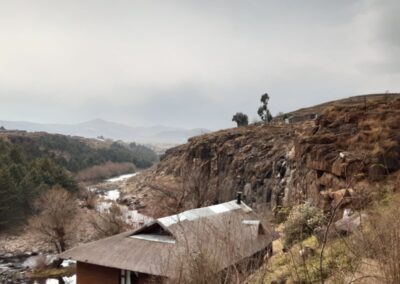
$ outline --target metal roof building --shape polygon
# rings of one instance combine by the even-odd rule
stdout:
[[[94,282],[79,280],[89,278],[80,274],[80,265],[87,264],[95,265],[97,273],[92,270],[92,274],[101,273],[101,267],[119,270],[118,275],[125,277],[129,273],[129,281],[123,282],[119,281],[110,283],[131,283],[130,273],[152,275],[173,279],[181,277],[186,273],[190,273],[189,260],[198,255],[206,256],[213,265],[216,271],[220,271],[266,249],[272,242],[275,235],[273,230],[257,217],[251,208],[242,202],[236,200],[216,205],[186,211],[179,214],[161,218],[147,224],[137,230],[126,232],[110,237],[79,246],[60,254],[62,259],[72,259],[78,262],[77,277],[78,283],[96,283]]]

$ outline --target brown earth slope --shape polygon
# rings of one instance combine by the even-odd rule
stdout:
[[[188,208],[201,206],[233,199],[238,191],[243,191],[246,202],[255,207],[269,207],[277,212],[280,208],[308,200],[328,211],[342,195],[352,196],[354,204],[357,196],[368,196],[379,193],[378,187],[382,188],[391,184],[390,179],[398,179],[400,166],[400,94],[386,94],[355,97],[300,110],[289,114],[296,123],[286,123],[278,118],[272,124],[259,124],[224,130],[192,138],[185,144],[168,150],[156,167],[131,180],[124,192],[139,197],[141,210],[148,214],[156,216],[168,214]]]

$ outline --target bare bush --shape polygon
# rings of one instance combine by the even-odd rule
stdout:
[[[88,189],[90,188],[85,187],[81,189],[79,193],[80,198],[84,201],[84,206],[88,208],[89,209],[95,209],[97,205],[98,199],[98,198],[95,191]]]
[[[78,207],[76,198],[70,193],[64,189],[58,186],[56,186],[40,195],[34,203],[34,207],[38,212],[38,214],[29,219],[29,223],[30,227],[40,238],[49,243],[53,244],[57,252],[60,253],[66,250],[68,243],[76,237],[77,218]]]
[[[188,172],[185,179],[181,179],[174,182],[169,182],[154,184],[148,184],[149,187],[156,193],[154,197],[155,201],[151,215],[154,216],[159,216],[175,214],[188,209],[197,208],[210,205],[215,198],[215,192],[210,191],[207,183],[208,179],[207,175],[209,163],[205,163],[199,167],[202,169],[199,171],[193,171],[187,170]]]
[[[89,217],[89,223],[93,228],[98,239],[114,235],[128,230],[133,228],[133,226],[129,224],[124,220],[124,216],[122,211],[119,205],[114,202],[110,207],[103,212],[99,212]]]

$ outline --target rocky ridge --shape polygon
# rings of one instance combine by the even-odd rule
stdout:
[[[360,206],[358,197],[362,197],[364,201],[380,193],[376,188],[394,190],[391,180],[399,180],[400,158],[400,94],[373,95],[354,97],[290,113],[292,124],[280,117],[270,124],[258,124],[223,130],[189,139],[188,143],[168,150],[157,166],[141,175],[140,180],[134,178],[128,183],[125,194],[141,195],[142,211],[153,216],[169,214],[187,207],[196,207],[233,199],[238,191],[243,191],[247,203],[257,208],[271,208],[277,215],[282,208],[308,200],[328,211],[343,197],[350,197],[344,200],[343,205]]]

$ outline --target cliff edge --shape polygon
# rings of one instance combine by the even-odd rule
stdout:
[[[255,208],[270,208],[277,214],[281,208],[306,201],[310,201],[321,208],[328,210],[343,196],[348,196],[347,203],[353,203],[352,206],[361,206],[359,200],[365,201],[380,193],[377,187],[393,186],[391,180],[399,180],[400,158],[400,94],[379,94],[353,97],[316,106],[289,113],[284,117],[278,117],[270,124],[261,123],[219,131],[191,138],[186,144],[167,150],[156,167],[142,175],[140,179],[132,180],[125,192],[141,195],[141,210],[154,216],[168,214],[185,209],[232,200],[238,191],[242,191],[246,202]]]

